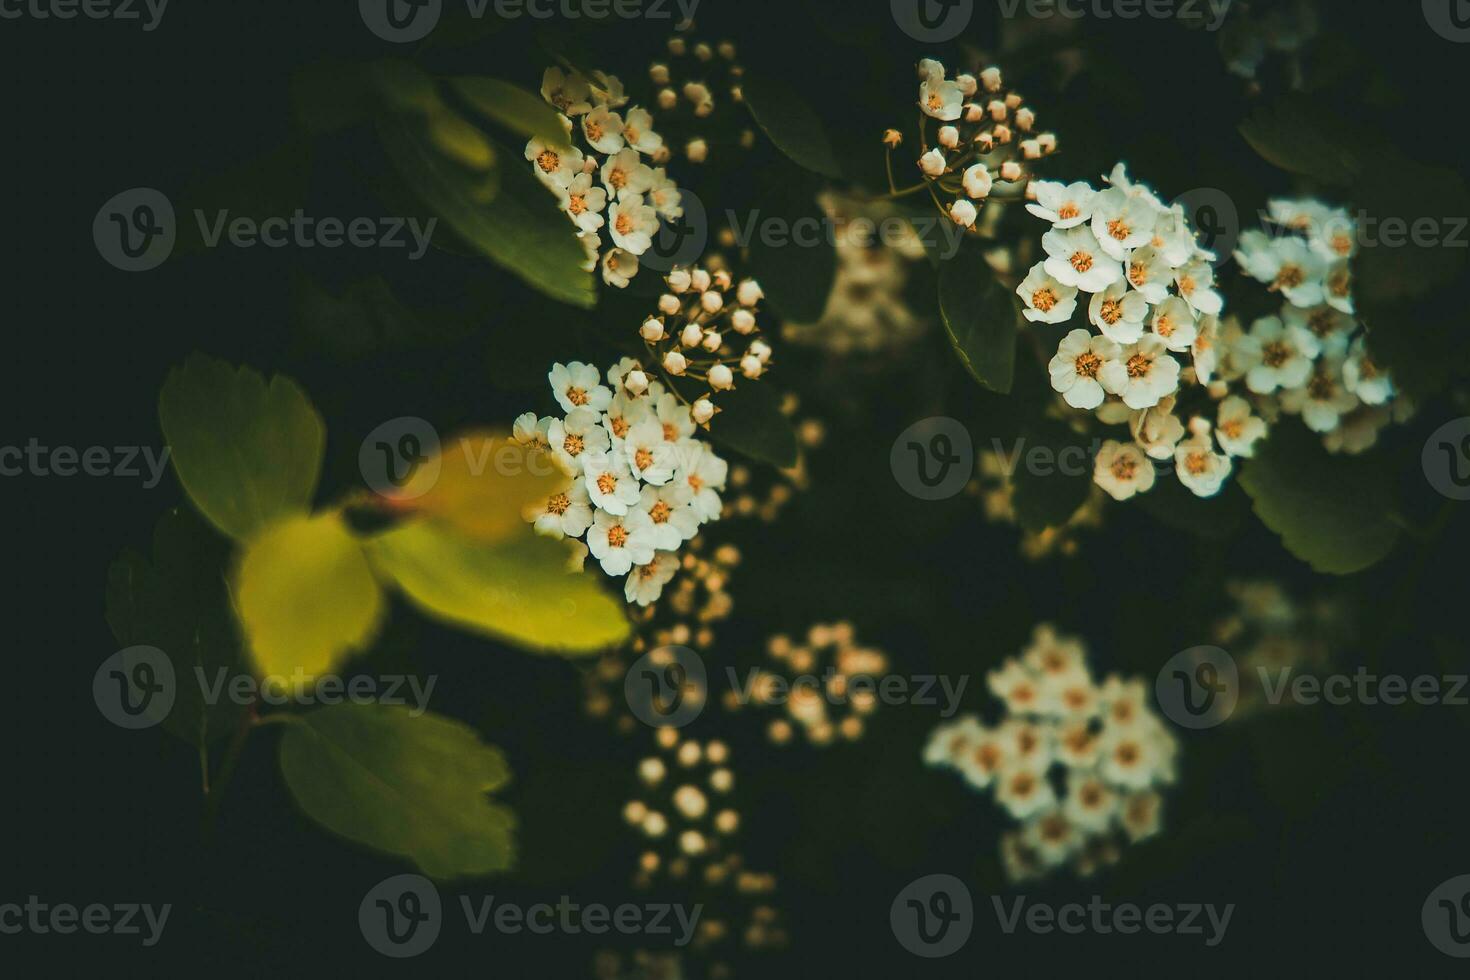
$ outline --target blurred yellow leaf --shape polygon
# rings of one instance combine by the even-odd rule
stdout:
[[[235,573],[234,603],[260,673],[291,677],[298,669],[309,678],[333,669],[349,652],[366,647],[376,634],[384,607],[383,594],[360,544],[335,512],[314,516],[291,516],[271,525],[247,544]]]
[[[518,445],[503,432],[486,430],[468,433],[446,442],[439,456],[421,464],[397,498],[400,508],[435,518],[481,543],[497,542],[526,531],[525,510],[543,504],[548,497],[569,487],[571,478],[555,464],[548,451]]]
[[[495,546],[471,541],[432,521],[416,521],[371,539],[366,549],[385,578],[392,579],[413,602],[431,614],[472,629],[531,649],[578,654],[595,652],[625,641],[631,627],[621,605],[601,587],[596,575],[567,571],[567,545],[537,536],[527,529]]]

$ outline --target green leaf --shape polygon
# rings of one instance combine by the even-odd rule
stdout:
[[[784,468],[795,466],[798,456],[797,439],[791,422],[781,410],[780,397],[768,382],[746,381],[716,397],[715,402],[720,410],[710,424],[709,435],[712,441],[735,450],[749,457]]]
[[[176,507],[161,517],[154,531],[152,561],[133,552],[124,552],[109,568],[106,596],[106,618],[116,638],[123,646],[145,645],[161,649],[173,665],[177,692],[171,711],[162,724],[165,729],[192,744],[204,744],[234,731],[246,707],[226,697],[208,704],[196,668],[203,672],[206,685],[213,685],[222,669],[230,678],[244,672],[244,658],[229,606],[224,574],[228,555],[224,542],[194,514]]]
[[[743,97],[757,122],[780,150],[795,163],[818,174],[834,178],[841,177],[841,171],[819,116],[813,108],[798,92],[779,77],[751,71],[744,78],[742,84]]]
[[[305,814],[328,830],[362,845],[412,860],[425,874],[441,879],[506,870],[514,864],[515,816],[507,807],[492,802],[486,794],[506,786],[512,774],[500,749],[484,744],[474,730],[459,722],[429,713],[415,717],[409,709],[397,706],[347,703],[310,711],[288,726],[280,742],[279,757],[286,786]]]
[[[378,130],[388,155],[407,184],[429,209],[476,250],[553,299],[587,309],[596,304],[596,293],[592,273],[581,269],[586,254],[573,225],[560,210],[553,195],[520,161],[520,156],[479,137],[505,165],[488,172],[476,170],[446,155],[445,148],[455,146],[467,136],[447,124],[458,117],[437,115],[426,121],[410,113],[383,113],[378,120]]]
[[[582,573],[568,571],[568,552],[564,544],[535,536],[528,530],[510,540],[493,545],[479,544],[429,519],[415,521],[369,540],[367,550],[383,577],[393,580],[411,601],[433,616],[532,650],[588,655],[619,644],[627,638],[630,628],[621,604],[603,590],[595,563]]]
[[[219,529],[235,539],[245,539],[278,517],[308,509],[316,489],[324,454],[325,424],[296,381],[278,374],[267,383],[261,374],[247,367],[238,368],[197,352],[168,374],[159,399],[160,422],[178,477],[194,506]]]
[[[830,221],[815,201],[815,189],[798,181],[795,185],[774,188],[763,196],[764,207],[749,213],[750,227],[748,245],[750,268],[759,280],[768,302],[783,319],[798,322],[816,322],[823,315],[836,278],[837,260]]]
[[[1329,108],[1306,96],[1288,95],[1272,103],[1261,106],[1238,127],[1243,137],[1264,159],[1281,169],[1332,184],[1348,184],[1364,170],[1363,133],[1337,117]]]
[[[541,97],[508,82],[493,78],[465,76],[452,79],[448,82],[467,103],[488,118],[522,135],[558,145],[566,144],[568,138],[559,113]]]
[[[1254,510],[1266,526],[1280,535],[1286,548],[1321,573],[1348,574],[1365,569],[1389,555],[1399,538],[1399,529],[1390,518],[1394,503],[1389,471],[1379,462],[1363,457],[1329,456],[1319,437],[1293,422],[1280,423],[1241,472],[1240,482],[1254,502]]]
[[[997,282],[992,271],[977,246],[965,241],[955,256],[941,265],[939,276],[939,296],[942,319],[950,343],[968,373],[984,386],[1002,394],[1009,393],[1013,385],[1018,324],[1022,322],[1017,298]]]
[[[384,614],[383,594],[359,543],[336,511],[312,517],[304,514],[282,519],[248,541],[235,574],[233,589],[236,610],[245,631],[256,666],[262,675],[288,677],[301,673],[309,679],[332,670],[352,651],[365,649],[378,632]]]
[[[472,333],[475,320],[470,314],[447,308],[413,308],[399,298],[385,279],[376,276],[347,283],[338,296],[308,276],[297,277],[294,292],[294,313],[298,329],[323,349],[336,356],[349,358],[427,348],[462,340]]]
[[[1018,444],[1012,479],[1014,489],[1012,503],[1019,524],[1024,530],[1036,532],[1064,525],[1088,499],[1092,484],[1092,467],[1088,441],[1064,425],[1046,420],[1040,420],[1022,430],[1022,439]],[[1043,468],[1028,464],[1026,456],[1038,447],[1047,451],[1035,458],[1048,461]]]

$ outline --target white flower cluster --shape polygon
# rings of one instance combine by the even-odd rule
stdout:
[[[689,406],[644,373],[635,360],[626,357],[606,372],[607,385],[595,367],[581,362],[554,365],[548,375],[555,398],[565,415],[539,418],[529,411],[516,419],[513,434],[518,443],[546,445],[554,458],[574,479],[568,490],[554,494],[530,516],[537,531],[556,538],[585,536],[586,547],[608,575],[626,576],[625,598],[643,607],[656,600],[679,567],[678,550],[707,522],[719,519],[728,466],[706,443],[693,437],[696,428]]]
[[[735,286],[729,273],[722,269],[712,272],[698,267],[675,270],[665,278],[668,289],[658,300],[658,313],[644,320],[639,332],[651,356],[672,377],[687,377],[704,382],[711,391],[698,397],[690,406],[694,422],[706,426],[717,411],[712,399],[713,393],[735,388],[735,371],[750,381],[763,376],[773,351],[760,335],[756,309],[764,296],[758,281],[747,278]]]
[[[1160,829],[1162,799],[1156,787],[1175,782],[1177,741],[1148,703],[1146,683],[1110,676],[1098,685],[1089,671],[1082,641],[1058,635],[1052,626],[1037,626],[1030,647],[986,677],[991,692],[1005,703],[1006,717],[990,728],[972,714],[935,728],[923,753],[927,765],[956,769],[975,790],[994,790],[996,801],[1023,825],[1001,839],[1001,854],[1011,880],[1026,880],[1069,863],[1085,874],[1111,849],[1120,830],[1129,842],[1152,836]]]
[[[1368,356],[1363,331],[1355,315],[1350,264],[1358,249],[1358,228],[1348,212],[1311,200],[1272,200],[1267,204],[1271,225],[1243,232],[1234,257],[1246,273],[1283,297],[1281,313],[1256,320],[1246,332],[1233,325],[1226,332],[1220,376],[1224,382],[1242,377],[1258,412],[1273,421],[1282,413],[1298,415],[1309,429],[1322,435],[1329,451],[1359,454],[1374,445],[1382,428],[1413,411],[1406,401],[1398,398],[1389,373],[1378,368]]]
[[[925,125],[920,128],[921,155],[917,165],[932,192],[953,198],[945,209],[952,220],[963,228],[973,227],[984,204],[998,181],[1018,186],[1027,176],[1026,164],[1055,152],[1058,140],[1051,132],[1032,135],[1037,117],[1017,93],[1006,92],[1000,70],[991,66],[977,76],[965,73],[947,80],[945,66],[932,58],[920,61],[919,107],[924,116],[941,122],[935,137],[937,145],[930,147]],[[891,148],[901,144],[901,133],[890,129],[883,137]]]
[[[670,156],[648,110],[635,106],[620,114],[628,99],[618,78],[596,72],[591,79],[553,67],[546,69],[540,90],[544,98],[559,109],[567,140],[559,145],[532,138],[524,152],[536,175],[558,195],[562,209],[576,226],[587,253],[587,271],[595,269],[601,256],[602,279],[608,284],[623,289],[639,270],[639,257],[650,248],[662,220],[671,221],[683,216],[680,191],[663,166]],[[602,254],[604,227],[615,246]],[[572,119],[577,119],[576,129],[586,149],[579,148]]]
[[[1217,425],[1197,414],[1185,425],[1175,413],[1182,383],[1207,385],[1217,376],[1219,321],[1224,302],[1214,283],[1213,254],[1199,246],[1181,205],[1167,206],[1145,185],[1131,181],[1119,163],[1100,192],[1086,183],[1033,182],[1027,210],[1053,224],[1041,241],[1048,258],[1033,267],[1018,289],[1029,322],[1064,323],[1079,309],[1079,293],[1091,294],[1085,312],[1092,329],[1078,327],[1067,334],[1048,366],[1052,385],[1069,407],[1093,412],[1106,424],[1129,424],[1131,441],[1106,440],[1095,460],[1095,481],[1116,500],[1124,500],[1152,488],[1157,477],[1153,460],[1171,460],[1181,482],[1201,498],[1216,494],[1233,469],[1232,457],[1250,456],[1266,428],[1241,397],[1225,397],[1216,410]]]

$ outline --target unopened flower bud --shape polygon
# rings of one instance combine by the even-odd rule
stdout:
[[[673,109],[678,104],[678,97],[676,92],[671,88],[664,88],[659,90],[656,97],[657,104],[661,110],[668,111]]]
[[[764,296],[758,280],[748,278],[741,281],[737,289],[737,300],[742,307],[754,307]]]
[[[732,388],[734,383],[733,373],[727,364],[716,364],[709,369],[708,378],[711,387],[716,390],[726,390]]]
[[[706,333],[702,341],[702,347],[708,352],[713,353],[718,352],[723,344],[723,337],[717,332],[711,332]]]
[[[749,353],[755,356],[763,363],[767,361],[771,354],[771,348],[764,341],[757,339],[751,343],[748,349]]]
[[[700,268],[694,268],[691,273],[691,284],[694,289],[702,293],[708,290],[711,284],[711,277],[707,270]]]
[[[1009,93],[1004,100],[1008,109],[1015,110],[1021,106],[1022,100],[1021,95],[1014,93]]]
[[[966,73],[956,75],[954,80],[959,87],[962,94],[966,97],[972,96],[977,91],[978,83],[974,75]]]
[[[987,105],[987,110],[993,121],[1000,122],[1004,121],[1008,116],[1008,111],[1003,100],[993,100]]]
[[[701,295],[701,305],[705,312],[713,314],[718,312],[723,308],[724,300],[723,296],[720,292],[713,290],[708,290]]]
[[[984,117],[985,111],[983,106],[973,103],[969,103],[964,106],[964,117],[966,122],[971,123],[979,123]]]
[[[884,131],[882,138],[883,143],[891,148],[896,148],[902,144],[903,139],[900,131],[893,128],[889,128]]]
[[[949,213],[951,218],[957,225],[967,228],[972,227],[977,217],[976,207],[967,199],[962,198],[957,200],[951,205]]]
[[[764,367],[762,363],[758,358],[751,354],[747,353],[740,361],[740,368],[743,376],[749,379],[756,379],[760,377]]]
[[[743,335],[748,334],[756,327],[756,321],[754,315],[747,309],[736,309],[732,315],[732,327],[738,333]]]
[[[701,42],[695,45],[694,50],[694,55],[698,60],[706,62],[710,60],[713,56],[713,50],[709,44]]]
[[[658,307],[660,312],[666,315],[672,315],[679,312],[681,307],[679,299],[671,293],[665,293],[659,298]]]
[[[926,176],[936,177],[942,175],[945,169],[945,158],[938,148],[926,152],[918,161],[921,170]]]
[[[1006,161],[1001,168],[1001,178],[1008,182],[1014,182],[1020,180],[1023,172],[1020,164],[1014,161]]]
[[[1034,139],[1029,139],[1021,142],[1020,146],[1025,160],[1034,160],[1039,158],[1043,155],[1039,141]]]
[[[692,278],[690,271],[683,269],[676,269],[670,273],[667,278],[667,282],[670,288],[674,293],[679,294],[687,291],[690,287]]]
[[[667,85],[670,79],[670,72],[667,65],[660,63],[655,63],[650,66],[650,78],[653,83],[657,85]]]
[[[717,269],[712,276],[712,283],[714,288],[722,292],[727,291],[731,288],[732,280],[728,271],[724,269]]]
[[[1002,76],[999,68],[991,67],[981,72],[980,79],[981,83],[987,92],[998,92],[1002,85]]]
[[[662,339],[665,334],[664,325],[660,320],[651,317],[645,320],[640,330],[640,334],[643,339],[649,343],[656,343]]]
[[[1057,147],[1057,138],[1054,133],[1042,133],[1038,138],[1038,142],[1044,153],[1049,154],[1055,151]]]
[[[683,354],[677,351],[669,351],[665,356],[663,360],[663,365],[666,371],[672,375],[676,376],[680,376],[684,374],[687,368],[687,361]]]
[[[992,129],[992,134],[996,143],[1002,145],[1009,143],[1012,139],[1013,135],[1011,130],[1006,124],[997,124]]]
[[[1035,115],[1034,111],[1024,106],[1017,111],[1015,120],[1018,127],[1023,131],[1029,132],[1035,124]]]
[[[701,425],[705,424],[712,418],[715,413],[713,404],[709,399],[701,397],[692,404],[692,415],[695,422]]]
[[[940,145],[946,148],[952,149],[958,146],[959,140],[959,132],[957,128],[953,126],[947,125],[941,127],[938,132],[938,141]]]
[[[994,146],[994,140],[993,136],[988,130],[975,135],[974,143],[979,146],[982,152],[990,152]]]
[[[984,164],[975,164],[965,170],[962,180],[963,188],[967,196],[976,199],[983,200],[990,194],[993,187],[993,178]]]
[[[703,163],[707,159],[708,151],[708,146],[704,139],[700,138],[696,138],[691,140],[687,143],[685,148],[686,156],[691,163]]]
[[[636,395],[641,394],[646,391],[649,385],[649,380],[646,374],[642,370],[634,369],[625,376],[624,383],[627,390]]]
[[[674,36],[668,39],[667,46],[670,53],[675,56],[682,56],[688,48],[685,41],[682,37]]]
[[[698,324],[690,323],[683,327],[680,336],[680,343],[686,347],[694,347],[700,344],[703,338],[703,330]]]
[[[719,43],[716,50],[720,57],[726,60],[733,60],[736,56],[736,46],[731,42],[725,41]]]

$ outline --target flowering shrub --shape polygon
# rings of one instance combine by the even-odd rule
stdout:
[[[1097,684],[1088,667],[1082,641],[1060,635],[1049,625],[1040,625],[1019,658],[1011,658],[986,676],[989,690],[1004,703],[1004,716],[990,727],[971,714],[935,728],[923,753],[926,764],[955,770],[974,790],[993,790],[995,801],[1022,825],[1001,839],[1001,854],[1008,877],[1016,882],[1034,879],[1067,864],[1083,876],[1116,859],[1118,836],[1135,843],[1160,831],[1162,803],[1158,788],[1176,781],[1177,740],[1148,704],[1146,683],[1112,676]]]

